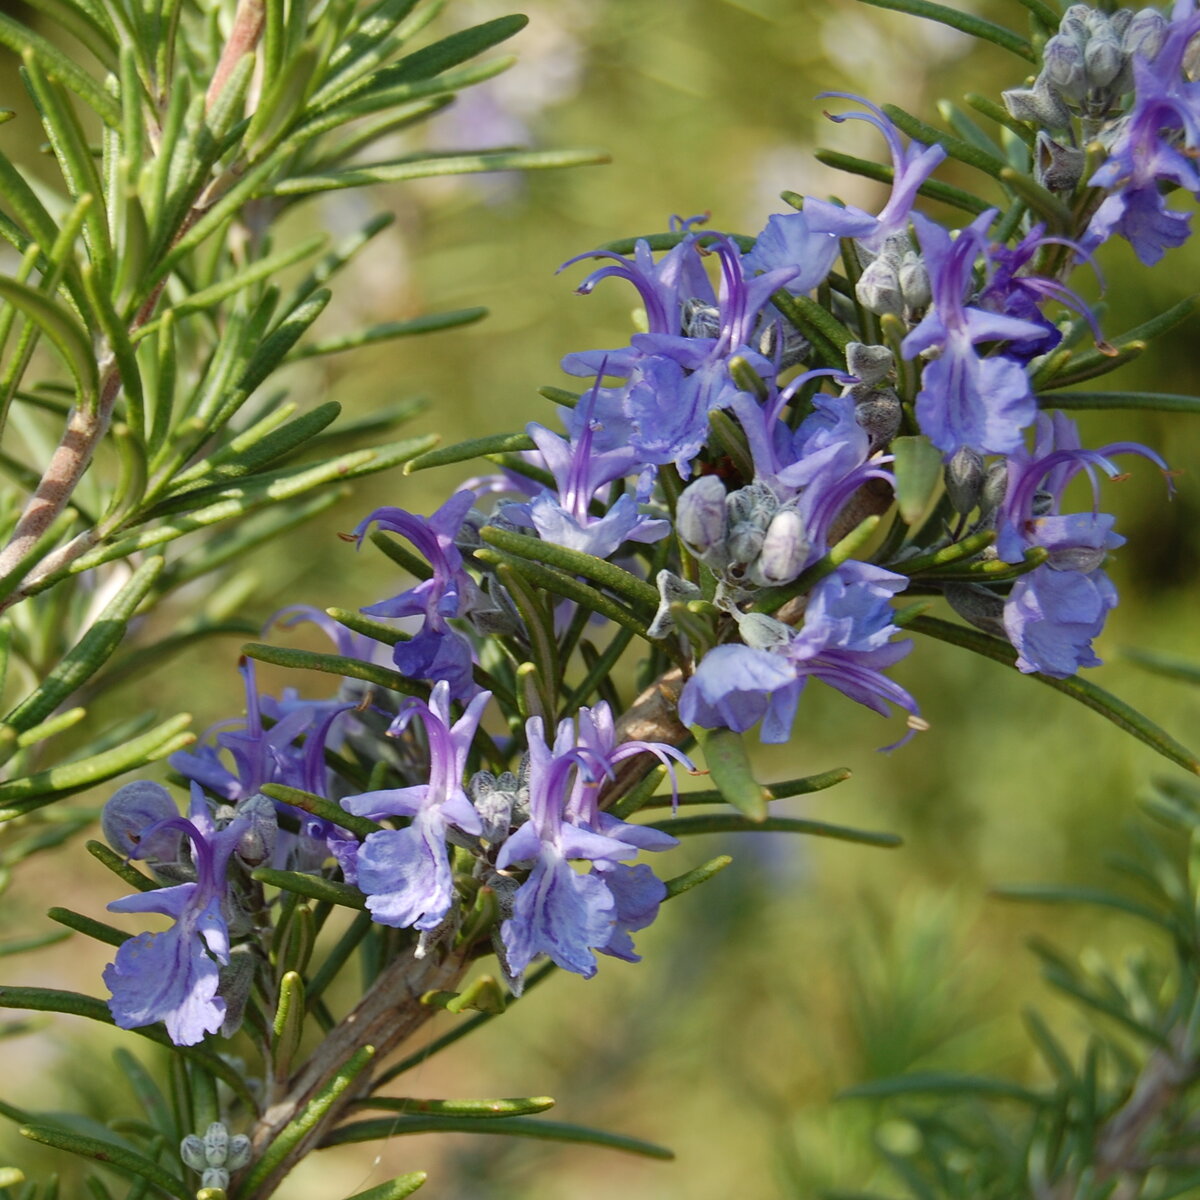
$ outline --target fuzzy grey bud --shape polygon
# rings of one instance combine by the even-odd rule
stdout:
[[[846,348],[847,370],[863,384],[872,385],[882,382],[894,369],[894,358],[891,350],[887,346],[850,342]]]
[[[727,528],[727,505],[725,487],[716,475],[705,475],[694,480],[679,496],[675,515],[676,531],[689,550],[701,557],[724,542]]]
[[[224,1166],[228,1153],[229,1133],[223,1122],[218,1121],[210,1124],[203,1137],[204,1150],[207,1165],[215,1167]]]
[[[990,463],[986,470],[978,504],[982,514],[986,515],[995,511],[1003,501],[1007,490],[1008,480],[1007,462],[1002,461]]]
[[[932,300],[932,292],[927,267],[922,257],[914,251],[909,251],[902,261],[898,275],[901,293],[906,307],[911,310],[924,310]]]
[[[251,1140],[247,1135],[237,1134],[230,1139],[226,1164],[228,1170],[238,1170],[249,1162],[251,1151]]]
[[[728,553],[731,561],[737,564],[749,564],[757,557],[763,546],[765,538],[765,529],[759,524],[749,521],[742,521],[732,527],[726,541]]]
[[[656,580],[660,596],[659,606],[653,621],[647,631],[647,635],[652,638],[661,638],[667,636],[675,630],[675,622],[671,609],[674,604],[702,598],[702,593],[699,587],[665,569],[658,572]]]
[[[202,1188],[225,1189],[229,1183],[229,1173],[223,1167],[211,1167],[202,1172],[201,1183]]]
[[[767,528],[758,557],[749,572],[750,579],[755,583],[765,587],[779,586],[795,579],[802,569],[809,554],[810,546],[804,521],[795,509],[785,508],[775,514]]]
[[[780,371],[799,364],[807,358],[811,350],[811,343],[789,324],[781,321],[774,321],[766,326],[760,335],[758,349],[767,358],[773,362],[778,358]]]
[[[869,435],[872,453],[888,444],[898,433],[902,418],[901,404],[896,393],[890,389],[868,389],[861,395],[856,394],[855,418],[859,426]]]
[[[185,835],[178,829],[158,830],[148,834],[156,824],[181,816],[169,792],[158,783],[140,780],[124,785],[104,805],[101,815],[101,828],[106,840],[120,855],[167,863],[176,862],[180,858],[181,842]]]
[[[1043,51],[1043,73],[1052,88],[1070,101],[1079,102],[1086,96],[1088,83],[1083,49],[1078,41],[1071,37],[1060,34],[1048,40]]]
[[[1107,28],[1103,33],[1094,35],[1089,41],[1084,52],[1084,61],[1087,83],[1091,89],[1101,89],[1109,86],[1116,79],[1124,64],[1124,58],[1119,41]]]
[[[1039,130],[1036,141],[1035,160],[1035,179],[1050,192],[1069,194],[1074,191],[1082,176],[1085,164],[1085,152],[1077,148],[1063,145],[1053,140],[1047,133]]]
[[[964,445],[953,456],[943,471],[948,495],[956,511],[962,515],[972,511],[979,502],[985,476],[983,459],[979,453]]]
[[[257,964],[249,945],[238,945],[231,949],[229,962],[219,967],[219,978],[218,993],[225,1002],[225,1013],[221,1027],[222,1036],[233,1037],[241,1027],[246,1007],[256,975]]]
[[[1058,130],[1069,128],[1071,120],[1070,111],[1059,96],[1049,87],[1044,77],[1039,75],[1032,89],[1012,89],[1002,93],[1002,98],[1007,109],[1016,120],[1028,122],[1040,128]]]
[[[1139,57],[1152,62],[1157,56],[1165,40],[1167,29],[1167,20],[1157,9],[1145,8],[1133,15],[1122,35],[1121,42],[1123,51],[1130,57]]]
[[[1085,546],[1079,546],[1053,550],[1046,564],[1057,570],[1086,573],[1096,570],[1102,565],[1106,557],[1106,551],[1102,548],[1097,549]]]
[[[1200,37],[1193,37],[1189,43],[1185,51],[1182,64],[1184,74],[1189,81],[1196,81],[1200,76]]]
[[[205,1151],[204,1143],[201,1138],[194,1134],[190,1134],[183,1139],[180,1146],[180,1155],[184,1164],[191,1169],[197,1171],[202,1171],[208,1166]]]
[[[685,336],[701,338],[719,336],[721,323],[719,310],[714,306],[697,298],[690,298],[683,302],[681,315],[682,331]]]
[[[1090,31],[1089,21],[1094,11],[1088,4],[1075,4],[1068,7],[1061,19],[1059,27],[1060,34],[1071,38],[1081,43],[1085,41]]]
[[[1004,600],[980,584],[947,584],[944,588],[944,595],[957,614],[981,630],[1002,638],[1007,638],[1003,620]]]
[[[240,804],[237,809],[238,814],[249,818],[250,824],[239,840],[236,849],[237,856],[250,866],[257,866],[270,857],[276,842],[278,831],[277,815],[273,801],[261,794],[255,794]]]
[[[735,614],[742,639],[745,644],[753,649],[768,650],[793,640],[794,632],[789,626],[766,614],[748,613],[746,614]]]
[[[880,255],[865,268],[856,284],[856,296],[866,309],[881,316],[889,314],[901,316],[905,310],[897,262],[889,256]]]

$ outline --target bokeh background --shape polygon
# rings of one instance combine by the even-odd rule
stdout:
[[[897,730],[825,689],[806,693],[792,744],[761,756],[761,779],[782,779],[846,764],[850,782],[779,810],[902,834],[904,847],[889,851],[781,836],[692,839],[664,865],[670,875],[723,851],[736,859],[715,881],[673,903],[638,940],[642,965],[605,960],[597,979],[554,978],[484,1030],[403,1078],[403,1093],[425,1097],[555,1095],[557,1117],[629,1133],[675,1148],[674,1164],[484,1135],[409,1139],[316,1155],[282,1190],[288,1200],[335,1200],[405,1170],[430,1169],[429,1200],[676,1200],[725,1196],[802,1199],[827,1186],[869,1186],[882,1178],[869,1141],[881,1113],[837,1094],[855,1083],[914,1069],[988,1070],[1039,1078],[1020,1022],[1023,1005],[1038,1004],[1072,1045],[1087,1031],[1041,987],[1025,938],[1047,932],[1065,947],[1122,957],[1131,947],[1120,920],[999,902],[988,891],[999,882],[1101,881],[1150,779],[1173,769],[1092,713],[1033,681],[940,643],[921,642],[896,674],[918,698],[932,729],[890,756],[876,752]],[[878,205],[880,190],[823,168],[810,155],[818,144],[876,157],[883,145],[867,125],[825,121],[817,92],[844,89],[933,118],[937,99],[1020,85],[1022,62],[946,29],[845,0],[532,0],[516,67],[439,118],[429,133],[441,145],[597,146],[611,154],[611,165],[536,175],[437,180],[331,200],[298,216],[294,232],[347,231],[381,208],[398,220],[344,282],[315,332],[323,336],[420,313],[484,303],[493,315],[478,326],[301,364],[290,377],[296,398],[341,401],[352,419],[410,395],[430,399],[413,432],[438,431],[447,443],[554,417],[538,386],[567,383],[556,365],[565,352],[624,343],[635,296],[615,282],[582,299],[572,293],[586,266],[554,274],[562,260],[617,237],[663,230],[670,215],[712,212],[712,227],[753,234],[777,210],[782,188]],[[1169,503],[1157,471],[1142,466],[1103,494],[1128,541],[1112,564],[1123,598],[1098,648],[1106,664],[1088,677],[1144,710],[1187,744],[1200,745],[1200,696],[1124,658],[1127,647],[1200,658],[1196,627],[1199,425],[1195,418],[1107,413],[1082,419],[1087,443],[1129,438],[1155,445],[1182,473]],[[402,586],[386,564],[336,537],[381,503],[431,512],[463,476],[452,467],[411,477],[375,476],[318,526],[262,551],[240,611],[264,618],[286,602],[361,607]],[[30,1021],[27,1035],[5,1042],[4,1096],[28,1108],[82,1108],[101,1121],[131,1110],[109,1056],[122,1039],[66,1019]],[[241,710],[236,639],[224,639],[122,690],[114,704],[195,713],[197,729]],[[5,893],[0,936],[51,928],[40,912],[54,902],[97,914],[115,894],[114,880],[80,850],[35,860]],[[1142,271],[1123,244],[1104,250],[1108,332],[1117,333],[1180,298],[1197,275],[1196,247],[1173,252],[1156,271]],[[99,990],[104,949],[79,939],[5,964],[8,981]],[[1111,379],[1113,386],[1194,393],[1200,383],[1193,324]],[[71,1169],[2,1128],[0,1158],[34,1171]],[[436,29],[464,26],[508,11],[494,0],[454,0]],[[1011,0],[971,7],[1019,27],[1025,10]],[[12,108],[26,103],[7,61]]]

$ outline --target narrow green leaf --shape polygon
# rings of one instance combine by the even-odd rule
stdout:
[[[419,1171],[396,1177],[388,1182],[355,1194],[346,1200],[403,1200],[419,1189],[427,1181],[427,1172]]]
[[[412,459],[405,465],[404,473],[408,475],[423,470],[466,461],[488,454],[506,452],[517,452],[535,449],[536,445],[530,436],[521,432],[486,436],[431,450]]]
[[[263,785],[260,790],[270,798],[303,810],[363,837],[383,829],[382,825],[368,818],[355,815],[346,811],[338,804],[316,794],[282,784],[269,783]]]
[[[22,732],[40,723],[80,686],[90,678],[109,657],[123,638],[127,622],[150,590],[162,569],[163,559],[156,557],[144,562],[104,609],[83,636],[52,670],[40,686],[17,705],[4,719],[4,723]]]
[[[81,272],[82,282],[90,304],[114,358],[119,375],[120,385],[126,396],[126,418],[140,441],[144,438],[144,396],[140,368],[125,324],[118,315],[104,286],[92,264],[85,264]]]
[[[363,330],[310,343],[300,347],[289,356],[290,361],[331,354],[404,337],[449,330],[479,321],[488,315],[488,309],[481,307],[425,315],[405,321],[388,322],[375,325]]]
[[[753,832],[791,832],[886,848],[893,848],[902,844],[902,839],[894,834],[861,830],[800,818],[766,817],[760,821],[753,820],[727,813],[715,813],[680,818],[666,819],[649,823],[651,827],[679,836],[710,833]]]
[[[368,1066],[375,1053],[373,1046],[363,1046],[358,1049],[352,1057],[335,1075],[303,1108],[298,1116],[281,1131],[241,1182],[240,1195],[250,1197],[286,1159],[289,1153],[319,1124],[335,1101],[348,1089]]]
[[[864,519],[860,524],[833,547],[830,552],[804,571],[791,583],[780,587],[760,590],[756,599],[750,607],[750,611],[770,613],[778,611],[788,601],[807,592],[818,582],[837,568],[841,563],[857,556],[875,534],[881,519],[879,515],[871,515]]]
[[[948,156],[975,168],[992,178],[998,179],[1009,167],[1006,161],[993,155],[966,141],[937,129],[894,104],[883,104],[882,109],[898,128],[910,137],[926,145],[940,145],[946,152]],[[874,0],[862,0],[869,3]]]
[[[551,1108],[557,1103],[550,1097],[537,1097],[494,1099],[434,1100],[405,1097],[386,1097],[372,1096],[359,1102],[360,1107],[396,1112],[406,1115],[425,1115],[459,1117],[466,1119],[492,1119],[541,1113]]]
[[[83,708],[73,708],[52,717],[36,726],[27,730],[16,738],[16,747],[23,749],[49,739],[75,726],[86,716],[87,710]]]
[[[1064,232],[1072,229],[1074,218],[1071,210],[1065,203],[1046,188],[1036,182],[1027,172],[1004,166],[998,173],[1000,180],[1017,196],[1054,232]]]
[[[0,957],[5,957],[28,953],[61,942],[69,937],[71,933],[60,930],[54,930],[49,933],[9,940],[0,943]]]
[[[1174,932],[1177,928],[1168,914],[1119,894],[1101,888],[1067,885],[1014,884],[997,886],[990,889],[992,894],[1005,900],[1049,904],[1080,904],[1114,909]]]
[[[560,670],[557,638],[554,626],[553,608],[545,602],[543,594],[515,569],[505,562],[497,566],[497,576],[511,597],[524,625],[533,661],[518,668],[529,666],[532,686],[540,698],[540,713],[548,728],[557,726],[557,699],[560,682]]]
[[[707,881],[731,864],[733,860],[731,856],[723,855],[713,858],[691,870],[664,882],[666,890],[666,899],[671,899]]]
[[[902,12],[941,23],[977,38],[990,42],[1032,63],[1038,60],[1031,44],[1013,31],[968,13],[926,0],[861,0],[876,7]]]
[[[994,530],[983,530],[941,549],[890,563],[888,569],[911,576],[940,567],[957,564],[974,557],[981,553],[995,542],[996,534]]]
[[[894,168],[836,151],[821,148],[815,151],[815,156],[818,161],[835,169],[889,184],[894,182]],[[974,215],[979,215],[990,207],[987,202],[960,188],[934,180],[928,180],[918,188],[918,193],[930,199],[942,202]]]
[[[279,196],[308,195],[333,190],[440,176],[518,170],[551,169],[608,163],[611,159],[607,153],[588,150],[555,150],[551,151],[500,151],[450,155],[411,161],[406,160],[378,163],[318,174],[288,178],[264,190],[264,194]]]
[[[102,843],[94,840],[88,840],[84,847],[100,862],[125,882],[139,891],[150,891],[159,888],[160,884],[144,875],[121,856]]]
[[[1053,32],[1057,31],[1061,18],[1061,13],[1045,0],[1018,0],[1047,31]]]
[[[974,1076],[946,1071],[929,1071],[888,1078],[871,1080],[842,1091],[838,1098],[880,1098],[919,1095],[979,1096],[1020,1100],[1029,1105],[1040,1106],[1048,1102],[1047,1097],[1007,1080]]]
[[[774,800],[815,793],[829,788],[850,778],[853,772],[848,768],[842,767],[815,775],[762,786],[768,800]],[[679,806],[687,806],[722,803],[724,799],[719,789],[679,793]],[[668,793],[651,798],[643,807],[664,807],[672,804],[672,798]]]
[[[751,821],[760,823],[766,819],[768,796],[765,789],[755,779],[742,734],[726,729],[709,730],[697,727],[692,731],[704,753],[706,766],[722,798]]]
[[[856,337],[820,304],[804,295],[794,296],[782,289],[772,295],[772,303],[784,316],[812,345],[823,365],[844,370],[846,363],[845,354],[846,348]]]
[[[9,820],[167,756],[195,742],[194,735],[184,732],[191,719],[190,714],[182,714],[165,722],[149,732],[106,751],[40,771],[34,774],[5,781],[0,787],[0,822]]]
[[[31,1125],[20,1128],[21,1135],[31,1140],[54,1148],[98,1161],[120,1173],[136,1179],[145,1179],[180,1200],[188,1200],[188,1189],[184,1183],[153,1161],[117,1143],[88,1137],[52,1126]]]
[[[426,1116],[399,1116],[350,1123],[335,1130],[321,1143],[323,1147],[355,1143],[416,1133],[443,1132],[486,1133],[592,1145],[663,1160],[674,1159],[674,1151],[641,1140],[574,1125],[531,1118],[515,1117],[496,1122],[481,1122],[474,1119]]]
[[[1180,394],[1155,393],[1071,391],[1056,394],[1052,397],[1039,397],[1039,404],[1044,408],[1093,410],[1124,409],[1191,413],[1200,415],[1200,397]]]
[[[976,93],[965,93],[964,100],[976,111],[1008,129],[1027,144],[1032,145],[1033,135],[1030,129],[1012,117],[1004,106],[990,97]]]
[[[98,374],[90,340],[84,330],[69,312],[52,299],[35,289],[6,276],[0,276],[0,297],[9,302],[44,332],[59,352],[75,380],[81,399],[84,403],[93,402],[98,392]]]
[[[636,610],[649,618],[658,607],[658,594],[656,588],[619,567],[597,557],[546,542],[540,539],[485,525],[480,532],[483,540],[510,554],[542,563],[570,574],[581,575],[598,585],[609,589],[624,599]]]
[[[107,93],[65,54],[27,26],[0,13],[0,42],[19,56],[31,55],[51,78],[58,80],[78,96],[109,126],[119,129],[121,122],[121,109],[116,99]]]
[[[1128,649],[1122,652],[1124,657],[1153,673],[1192,684],[1200,684],[1200,664],[1159,653],[1137,649]]]
[[[891,444],[895,458],[894,469],[896,481],[895,489],[901,517],[910,526],[916,524],[926,512],[930,500],[942,476],[942,455],[924,435],[895,438]]]
[[[357,888],[318,876],[299,872],[260,867],[252,871],[252,878],[261,883],[316,900],[360,910],[365,909],[367,899]]]
[[[1077,676],[1059,679],[1036,673],[1030,677],[1072,697],[1101,715],[1166,758],[1194,774],[1200,774],[1200,759],[1146,717],[1116,697]],[[970,650],[1015,669],[1016,653],[1007,642],[975,630],[939,619],[921,615],[905,622],[905,628]]]
[[[47,916],[52,920],[84,935],[112,946],[120,946],[133,935],[63,907],[53,907],[47,911]]]
[[[272,1024],[273,1040],[273,1061],[277,1079],[286,1079],[294,1055],[302,1036],[305,1011],[305,990],[302,976],[295,971],[287,971],[280,980],[278,1003]]]
[[[330,674],[359,679],[402,694],[428,698],[429,689],[390,669],[360,660],[346,657],[256,643],[250,643],[243,647],[243,653],[256,660],[290,668],[315,670]]]

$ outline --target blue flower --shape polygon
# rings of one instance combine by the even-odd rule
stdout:
[[[433,689],[429,703],[413,698],[404,699],[389,733],[401,734],[415,717],[421,719],[429,744],[429,780],[425,784],[346,796],[340,803],[348,812],[377,819],[388,816],[411,817],[411,824],[402,829],[369,833],[356,854],[356,885],[367,895],[367,906],[375,921],[386,925],[430,930],[438,926],[448,914],[455,897],[446,838],[451,829],[476,838],[482,833],[482,824],[462,785],[468,751],[491,693],[481,692],[474,697],[459,720],[451,724],[449,683],[441,680]]]
[[[893,704],[910,713],[910,729],[921,729],[916,702],[905,690],[881,674],[910,651],[912,642],[890,642],[891,635],[899,631],[892,620],[891,597],[906,586],[908,579],[873,565],[851,561],[843,564],[814,587],[808,598],[803,626],[797,631],[769,617],[736,614],[745,645],[718,645],[706,655],[684,687],[679,700],[679,716],[685,724],[745,731],[762,720],[761,739],[766,743],[787,742],[801,693],[809,678],[818,678],[879,714],[887,716]]]
[[[916,213],[912,216],[929,272],[934,304],[919,325],[903,339],[902,354],[910,359],[937,346],[939,355],[924,367],[915,413],[923,433],[949,458],[963,445],[983,453],[1013,453],[1020,445],[1023,431],[1034,419],[1038,409],[1022,363],[998,353],[982,358],[976,350],[978,343],[1041,340],[1046,336],[1043,325],[965,304],[972,291],[975,261],[986,248],[986,233],[997,213],[990,209],[952,238],[946,230]]]
[[[200,789],[193,784],[189,819],[176,816],[158,820],[142,830],[141,843],[130,857],[149,856],[151,846],[161,846],[164,834],[182,835],[190,841],[196,881],[134,894],[108,904],[110,912],[152,912],[173,918],[173,926],[160,933],[143,933],[123,943],[102,976],[112,995],[108,1005],[117,1026],[128,1030],[162,1021],[175,1045],[193,1045],[220,1028],[225,1018],[226,1002],[219,994],[220,965],[229,963],[230,935],[222,907],[226,894],[226,872],[229,859],[250,822],[246,816],[237,816],[222,829],[216,829]]]

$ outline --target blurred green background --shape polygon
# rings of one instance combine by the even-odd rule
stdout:
[[[736,862],[713,882],[673,903],[639,941],[641,966],[605,960],[595,981],[556,977],[482,1032],[404,1078],[405,1095],[556,1095],[558,1117],[633,1134],[675,1148],[675,1164],[485,1136],[410,1139],[318,1155],[283,1188],[287,1200],[334,1200],[404,1170],[430,1169],[429,1200],[546,1200],[810,1197],[822,1186],[879,1183],[868,1137],[877,1115],[865,1104],[833,1100],[849,1084],[924,1067],[1035,1073],[1019,1019],[1023,1004],[1042,1004],[1071,1041],[1084,1036],[1078,1017],[1051,1002],[1022,943],[1034,931],[1120,956],[1126,947],[1119,922],[989,900],[988,887],[1001,882],[1099,880],[1150,777],[1173,769],[1102,719],[1037,683],[940,643],[922,642],[895,674],[918,698],[932,728],[892,755],[875,753],[897,730],[825,689],[808,690],[792,744],[762,756],[761,779],[781,779],[847,764],[855,776],[837,789],[779,809],[902,834],[905,846],[889,851],[781,837],[694,838],[663,867],[668,875],[727,850]],[[565,383],[556,364],[567,351],[623,344],[635,295],[615,282],[582,299],[572,293],[587,266],[554,275],[559,262],[613,238],[665,229],[668,216],[712,211],[712,227],[753,234],[775,210],[781,188],[879,205],[878,188],[828,171],[809,156],[818,143],[876,157],[882,142],[866,124],[824,121],[818,91],[851,90],[932,118],[936,99],[1020,85],[1023,63],[940,27],[842,0],[540,0],[525,7],[532,24],[512,43],[521,63],[434,126],[440,144],[589,145],[609,151],[611,166],[529,176],[429,181],[307,208],[296,225],[348,230],[382,207],[399,219],[344,283],[316,330],[318,337],[424,312],[485,303],[493,314],[481,325],[293,367],[296,397],[340,400],[351,418],[410,395],[432,400],[412,431],[438,431],[446,442],[554,419],[537,386]],[[1183,472],[1169,503],[1157,471],[1140,465],[1103,495],[1129,541],[1112,564],[1123,598],[1098,648],[1106,664],[1088,677],[1141,708],[1187,744],[1200,745],[1200,697],[1123,659],[1125,646],[1200,658],[1196,631],[1199,425],[1181,418],[1110,415],[1083,419],[1085,441],[1146,440]],[[319,526],[261,553],[250,614],[264,617],[284,603],[361,607],[402,586],[381,561],[336,537],[381,503],[430,512],[463,477],[453,467],[412,477],[375,476]],[[64,1019],[6,1043],[6,1094],[28,1107],[83,1106],[103,1120],[116,1113],[109,1038]],[[240,709],[235,639],[209,646],[123,691],[118,703],[195,713],[197,729]],[[112,878],[79,851],[33,862],[4,897],[3,934],[48,925],[39,913],[68,894],[72,908],[97,913],[115,894]],[[1104,251],[1110,335],[1180,298],[1198,270],[1195,245],[1145,273],[1123,244]],[[104,948],[72,942],[7,964],[8,981],[99,990]],[[1111,379],[1118,386],[1190,393],[1198,388],[1193,325]],[[440,27],[471,24],[507,11],[490,0],[454,0]],[[64,1168],[3,1129],[0,1154],[30,1169]],[[1020,28],[1025,10],[1004,0],[971,7]]]

